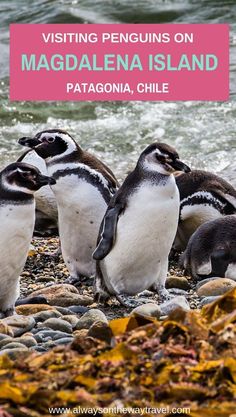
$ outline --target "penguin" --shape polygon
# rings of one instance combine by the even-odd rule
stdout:
[[[176,169],[189,172],[189,167],[179,160],[179,156],[175,149],[165,143],[153,143],[142,152],[135,168],[128,176],[109,204],[100,229],[98,244],[93,256],[97,263],[97,271],[95,283],[95,300],[105,302],[113,294],[121,304],[132,307],[136,304],[135,300],[123,298],[130,295],[134,295],[151,288],[159,293],[164,298],[170,295],[165,288],[165,284],[168,267],[168,257],[177,229],[179,213],[179,192],[173,174]]]
[[[62,255],[71,277],[66,281],[77,285],[81,281],[82,277],[91,277],[95,275],[96,264],[91,255],[95,249],[100,224],[105,213],[108,204],[118,187],[118,183],[112,171],[102,162],[94,156],[83,150],[75,141],[70,134],[65,131],[57,129],[52,129],[39,132],[32,138],[22,138],[18,141],[21,145],[32,147],[39,156],[45,160],[49,175],[56,179],[56,184],[51,187],[53,191],[56,199],[58,210],[59,235],[61,244]]]
[[[26,163],[17,162],[9,165],[0,172],[0,216],[1,224],[0,247],[0,268],[1,272],[0,283],[0,317],[2,318],[14,314],[14,310],[15,302],[19,295],[19,277],[25,264],[33,233],[35,216],[35,206],[34,193],[42,187],[48,184],[54,184],[55,180],[47,176],[41,174],[38,169]]]
[[[36,212],[35,228],[34,233],[35,235],[42,236],[57,234],[58,230],[58,219],[57,206],[55,196],[49,185],[48,185],[35,192]],[[28,163],[38,168],[42,174],[47,175],[47,168],[44,160],[32,149],[25,151],[18,159],[17,162],[23,162]]]
[[[218,219],[202,224],[191,237],[185,251],[181,257],[181,265],[185,268],[186,272],[190,273],[193,278],[198,281],[206,278],[215,277],[224,277],[236,280],[236,215],[227,215]]]
[[[176,182],[180,193],[180,208],[179,223],[177,233],[173,247],[175,251],[180,252],[185,250],[190,237],[201,224],[218,218],[227,215],[236,213],[236,191],[232,185],[220,177],[210,172],[199,170],[192,170],[187,173],[175,173]]]

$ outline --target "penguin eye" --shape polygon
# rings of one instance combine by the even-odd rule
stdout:
[[[160,162],[164,163],[165,161],[165,156],[160,154],[155,153],[157,154],[155,154],[157,160]]]
[[[55,141],[55,137],[50,137],[46,139],[48,143],[53,143]]]

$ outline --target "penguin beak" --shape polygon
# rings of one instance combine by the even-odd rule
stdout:
[[[56,180],[52,177],[47,176],[40,174],[37,179],[37,181],[40,186],[49,185],[54,185],[56,184]]]
[[[24,146],[32,148],[36,146],[40,143],[38,140],[39,139],[27,137],[23,137],[19,139],[18,142],[20,144],[23,146]]]
[[[172,162],[171,166],[177,171],[182,171],[186,173],[190,172],[191,171],[190,167],[178,159],[176,159]]]

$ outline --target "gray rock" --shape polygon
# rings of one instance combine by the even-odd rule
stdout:
[[[71,334],[72,332],[72,324],[67,321],[60,318],[50,318],[48,319],[42,323],[38,324],[38,328],[43,327],[45,326],[54,330],[57,330]]]
[[[52,340],[52,337],[51,336],[47,336],[43,334],[45,333],[37,333],[39,334],[35,335],[35,339],[37,342],[38,343],[42,343]]]
[[[73,341],[73,337],[67,337],[59,339],[58,339],[55,341],[56,345],[61,345],[71,343]]]
[[[28,350],[36,351],[40,353],[48,352],[47,351],[47,349],[41,345],[37,345],[32,347]]]
[[[71,315],[67,315],[63,316],[63,320],[64,320],[70,323],[72,327],[73,330],[75,328],[77,323],[79,319],[76,315],[72,315],[72,312]]]
[[[14,339],[11,337],[7,336],[6,338],[1,340],[0,343],[0,349],[6,345],[7,344],[13,341]]]
[[[53,318],[57,318],[62,317],[62,314],[60,312],[53,310],[44,310],[46,311],[41,311],[37,313],[36,312],[33,316],[36,322],[36,323],[41,322],[43,322],[47,320],[48,319]]]
[[[204,297],[200,302],[200,307],[204,307],[203,306],[211,303],[215,301],[221,297],[222,296],[207,296],[209,297]]]
[[[51,340],[56,340],[61,338],[68,337],[68,333],[63,332],[59,331],[55,331],[50,329],[47,330],[39,331],[35,336],[36,341],[39,343],[43,342],[47,342]]]
[[[190,309],[189,303],[188,302],[185,297],[180,295],[181,296],[177,296],[165,302],[160,305],[161,315],[163,316],[168,315],[177,308],[181,308],[186,311],[189,311]]]
[[[9,326],[12,330],[14,335],[14,337],[20,336],[26,332],[30,331],[35,325],[36,323],[33,317],[29,316],[22,316],[14,315],[3,319],[2,322],[3,322]]]
[[[69,306],[69,310],[74,314],[75,313],[79,315],[83,315],[84,314],[88,311],[90,310],[86,307],[84,306],[80,306],[74,305],[70,307]]]
[[[76,330],[85,329],[89,329],[93,323],[97,322],[104,323],[108,324],[108,321],[105,315],[101,310],[97,309],[91,309],[83,315],[78,321],[75,328]]]
[[[53,348],[57,346],[56,342],[54,341],[49,341],[42,344],[42,346],[46,348],[48,350]]]
[[[5,334],[0,333],[0,342],[5,339],[8,338],[9,338],[9,336]]]
[[[65,315],[70,315],[75,314],[69,309],[71,308],[62,307],[58,306],[54,306],[59,313],[64,316]]]
[[[15,338],[14,341],[18,342],[24,345],[29,348],[29,347],[36,346],[37,344],[37,343],[34,337],[30,336],[26,336],[24,335],[18,338]]]
[[[8,349],[12,349],[19,348],[23,350],[27,350],[27,347],[21,343],[17,342],[11,342],[2,347],[2,350]]]
[[[137,314],[143,316],[153,317],[159,319],[161,313],[160,308],[157,304],[153,303],[146,303],[148,304],[144,304],[137,307],[132,310],[131,314]]]

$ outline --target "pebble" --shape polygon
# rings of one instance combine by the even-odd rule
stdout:
[[[43,344],[42,346],[47,350],[51,349],[57,346],[57,343],[53,341],[48,341],[44,343]]]
[[[184,290],[188,290],[190,287],[190,285],[186,277],[174,276],[168,276],[166,282],[166,287],[167,289],[174,288],[178,288]]]
[[[99,322],[108,324],[108,321],[105,315],[101,310],[97,309],[91,309],[83,315],[78,321],[75,328],[76,330],[85,329],[89,329],[94,322]]]
[[[107,323],[103,322],[96,322],[92,324],[89,330],[87,335],[94,338],[104,341],[110,344],[113,334],[111,329]]]
[[[73,336],[76,337],[86,337],[88,333],[88,329],[83,329],[79,330],[75,330],[73,333]]]
[[[70,315],[75,314],[69,309],[71,308],[62,307],[58,306],[54,306],[55,309],[56,307],[56,310],[64,316],[65,315]]]
[[[68,337],[68,333],[66,332],[57,331],[49,329],[45,330],[42,330],[42,332],[39,328],[39,332],[34,336],[36,340],[38,343],[51,340],[56,340],[61,338]]]
[[[80,314],[82,315],[88,311],[90,310],[86,307],[84,306],[80,306],[74,305],[70,307],[69,306],[69,310],[73,313]]]
[[[211,303],[215,301],[221,297],[219,296],[211,296],[207,297],[204,297],[200,302],[200,307],[204,307],[203,306]]]
[[[152,303],[148,303],[139,306],[135,308],[131,311],[131,314],[137,314],[143,316],[153,317],[159,319],[159,318],[161,314],[160,307],[156,304]]]
[[[0,349],[6,345],[7,344],[13,341],[14,339],[11,337],[7,336],[6,338],[1,340],[0,343]]]
[[[71,343],[73,341],[73,337],[64,337],[66,338],[62,338],[55,341],[56,345],[61,345]]]
[[[38,328],[42,327],[46,327],[45,326],[51,329],[67,333],[71,334],[72,332],[72,324],[67,321],[60,318],[50,318],[48,319],[42,323],[40,323],[38,324]]]
[[[71,325],[73,329],[75,328],[79,319],[77,316],[73,315],[65,315],[63,316],[63,320],[64,320],[68,321]]]
[[[14,360],[15,359],[19,359],[19,355],[20,356],[26,352],[28,352],[28,349],[24,346],[22,344],[22,347],[15,348],[11,348],[5,349],[1,351],[0,350],[0,355],[5,354],[7,354],[10,358]]]
[[[38,276],[35,280],[36,283],[45,282],[51,282],[55,283],[52,281],[54,281],[52,276]]]
[[[33,317],[29,316],[20,316],[15,315],[2,319],[3,323],[10,327],[13,333],[14,337],[19,336],[20,336],[24,333],[30,330],[34,327],[36,323]]]
[[[16,307],[16,313],[20,315],[30,315],[35,314],[42,311],[54,311],[54,307],[50,306],[46,304],[28,304],[24,305],[20,305]]]
[[[53,318],[57,318],[62,317],[62,314],[58,312],[59,311],[53,309],[53,310],[46,311],[42,311],[35,314],[33,316],[36,322],[36,323],[41,322],[43,322],[47,320],[48,319]]]
[[[202,285],[197,291],[198,296],[202,297],[213,296],[222,295],[233,288],[236,287],[236,282],[233,280],[226,278],[217,278],[215,279],[210,281]]]
[[[198,289],[203,285],[208,282],[213,281],[219,277],[209,277],[211,278],[207,278],[200,281],[196,284],[195,289],[196,290]]]
[[[6,335],[13,336],[13,332],[12,330],[3,320],[4,320],[6,319],[2,319],[1,321],[0,319],[0,334],[4,334]]]
[[[0,342],[5,339],[9,338],[9,336],[5,334],[1,334],[0,332]]]
[[[189,311],[190,309],[189,303],[188,302],[185,297],[180,295],[173,298],[172,299],[165,302],[160,305],[161,314],[162,316],[167,315],[168,315],[177,308],[181,308],[186,311]]]
[[[31,304],[48,304],[47,299],[43,296],[39,296],[41,295],[34,297],[30,297],[18,299],[15,304],[17,306]]]
[[[49,287],[45,287],[31,293],[30,296],[32,297],[40,295],[43,295],[47,300],[50,305],[57,306],[66,307],[74,305],[88,305],[93,303],[93,298],[85,295],[81,295],[77,289],[73,285],[67,284],[57,284]]]
[[[23,349],[27,350],[27,347],[21,343],[17,342],[13,341],[15,342],[11,342],[2,347],[2,349],[0,350],[11,349],[19,348],[23,350],[25,350]]]
[[[37,345],[37,343],[34,337],[32,336],[26,336],[24,333],[24,335],[18,338],[15,338],[14,341],[18,342],[24,345],[29,348],[30,347]]]
[[[38,353],[43,353],[47,352],[47,350],[44,346],[40,345],[36,345],[38,346],[32,346],[34,347],[30,348],[30,350],[40,352]]]

